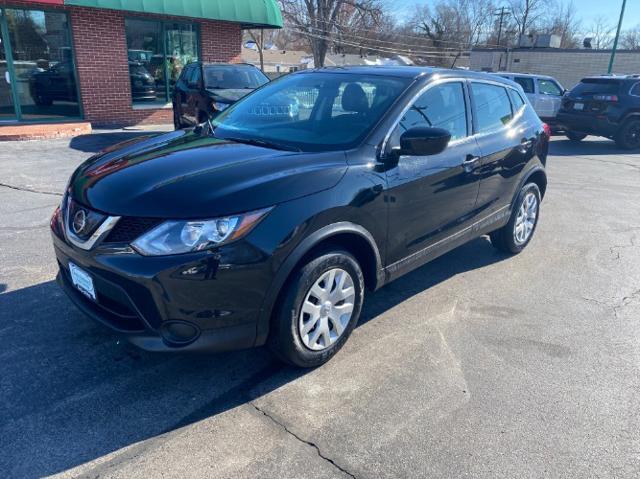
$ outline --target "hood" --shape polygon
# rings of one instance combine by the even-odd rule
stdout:
[[[111,215],[168,218],[209,218],[259,209],[312,194],[335,186],[347,170],[346,160],[343,152],[307,153],[283,151],[236,143],[214,138],[197,130],[180,130],[160,136],[139,138],[110,148],[88,160],[77,169],[71,180],[71,196],[77,201],[92,209]]]
[[[227,103],[233,103],[245,96],[253,91],[252,89],[207,89],[207,91],[212,100]]]

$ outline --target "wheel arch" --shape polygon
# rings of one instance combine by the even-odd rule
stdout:
[[[354,256],[362,269],[366,287],[370,290],[376,290],[384,284],[384,276],[381,255],[374,238],[364,227],[350,222],[341,222],[328,225],[316,231],[302,240],[298,246],[291,252],[275,275],[258,314],[256,337],[256,346],[264,344],[269,333],[271,319],[278,300],[288,282],[299,266],[323,250],[333,248],[346,250]]]
[[[520,191],[526,184],[531,182],[535,183],[538,187],[540,191],[541,199],[544,198],[546,191],[548,182],[546,173],[544,169],[540,167],[531,169],[526,175],[524,175],[523,179],[516,192],[516,198]]]

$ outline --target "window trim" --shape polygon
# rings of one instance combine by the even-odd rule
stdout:
[[[640,85],[640,81],[631,85],[628,95],[635,97],[640,97]],[[634,93],[633,92],[636,87],[638,87],[639,89],[639,90],[638,94]]]
[[[126,25],[128,20],[142,21],[160,24],[161,28],[162,54],[166,61],[167,55],[167,49],[166,26],[172,24],[181,24],[193,26],[196,34],[196,57],[198,62],[202,61],[201,56],[201,47],[202,41],[200,24],[197,22],[192,22],[177,20],[165,20],[143,15],[125,15],[125,52],[128,59],[128,53],[129,47],[127,41],[127,29]],[[165,102],[161,104],[146,105],[144,102],[136,103],[133,100],[133,93],[130,89],[130,101],[132,108],[149,109],[155,107],[159,109],[165,108],[167,104],[171,104],[172,98],[169,77],[169,70],[167,62],[163,61],[164,67],[165,88]]]
[[[470,101],[470,93],[468,87],[468,79],[463,77],[451,77],[430,81],[416,92],[410,99],[395,120],[390,128],[386,133],[379,150],[379,157],[385,157],[386,153],[391,137],[398,126],[402,119],[410,109],[415,102],[425,93],[432,88],[439,85],[447,83],[461,83],[463,89],[465,101],[465,111],[467,123],[467,136],[450,142],[447,148],[451,146],[467,142],[475,136],[472,119],[472,115]]]
[[[512,79],[512,81],[522,87],[525,94],[534,94],[534,95],[539,93],[538,84],[538,82],[539,78],[535,77],[526,76],[520,75],[514,75]],[[533,91],[529,92],[525,91],[524,87],[517,80],[516,82],[516,78],[526,79],[531,81],[533,87]]]
[[[511,87],[502,83],[489,80],[481,80],[471,79],[469,82],[469,94],[471,99],[472,109],[472,115],[474,130],[474,136],[481,137],[495,133],[507,128],[516,116],[513,107],[511,99],[507,89]],[[509,104],[512,116],[508,123],[504,124],[500,127],[485,131],[478,131],[476,109],[475,101],[473,100],[472,91],[472,86],[474,83],[481,84],[486,84],[499,87],[505,90]]]

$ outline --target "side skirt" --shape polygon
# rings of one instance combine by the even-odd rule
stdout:
[[[478,237],[493,231],[502,227],[508,223],[511,213],[511,205],[507,205],[492,213],[488,216],[467,227],[420,250],[384,268],[385,281],[384,285],[444,254]]]

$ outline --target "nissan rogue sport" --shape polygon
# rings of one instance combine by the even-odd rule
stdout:
[[[497,249],[513,254],[521,252],[534,236],[547,183],[545,171],[549,133],[530,106],[520,86],[508,80],[481,73],[409,67],[354,67],[306,71],[288,75],[251,93],[209,122],[197,127],[124,143],[91,157],[74,172],[51,224],[61,287],[81,310],[148,351],[219,351],[267,344],[281,359],[303,368],[323,364],[343,346],[357,324],[366,294],[466,242],[487,233]]]

